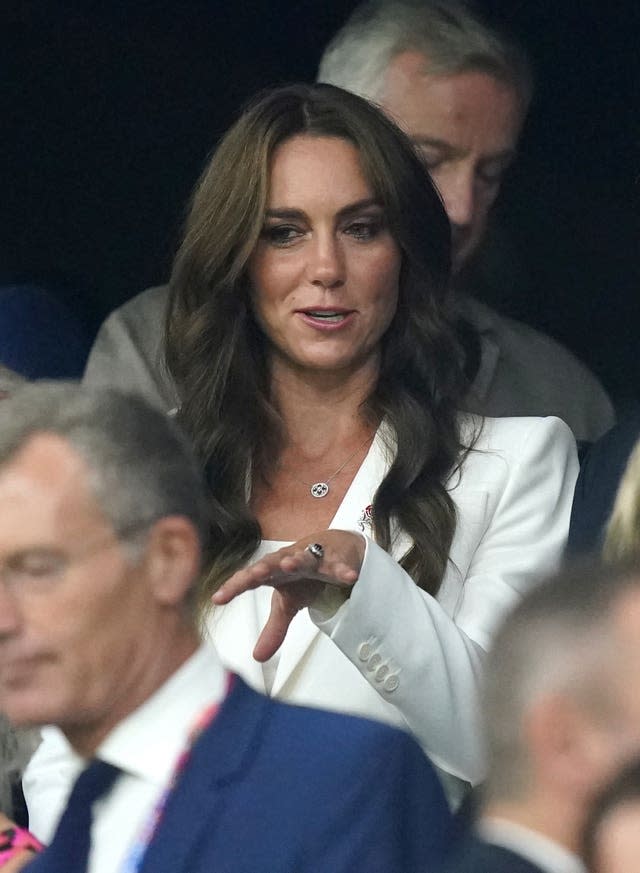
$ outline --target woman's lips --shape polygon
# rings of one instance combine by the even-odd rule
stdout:
[[[354,313],[354,310],[335,309],[319,309],[314,309],[298,310],[297,312],[307,324],[317,329],[324,330],[333,330],[340,329],[350,321]]]

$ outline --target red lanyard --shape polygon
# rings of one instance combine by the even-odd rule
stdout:
[[[189,737],[185,747],[178,758],[169,783],[156,803],[151,814],[142,829],[122,868],[122,873],[137,873],[141,867],[144,856],[157,831],[163,816],[169,797],[176,786],[191,757],[193,747],[199,737],[214,721],[224,701],[231,691],[235,680],[235,674],[228,673],[225,693],[221,700],[205,708],[198,716],[189,732]]]

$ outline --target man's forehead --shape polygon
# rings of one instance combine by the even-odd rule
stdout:
[[[381,96],[381,103],[385,111],[392,117],[414,138],[453,139],[479,136],[487,150],[497,152],[512,151],[516,146],[522,123],[522,107],[518,93],[512,85],[482,70],[468,70],[444,74],[430,71],[428,57],[416,51],[406,51],[394,57],[387,68]]]
[[[85,499],[90,496],[89,480],[90,476],[90,468],[84,459],[68,440],[57,434],[43,431],[33,434],[0,468],[0,491],[6,495],[13,494],[24,501],[29,499],[46,498],[57,501],[63,501],[80,498]]]

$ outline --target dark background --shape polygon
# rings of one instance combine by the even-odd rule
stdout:
[[[3,170],[0,240],[0,270],[4,279],[35,278],[51,282],[93,332],[107,312],[144,288],[166,279],[188,194],[214,142],[247,97],[266,84],[314,77],[323,46],[356,4],[351,0],[284,2],[279,0],[155,2],[46,2],[3,0],[0,15],[0,49]],[[491,295],[490,303],[560,338],[598,373],[620,404],[640,395],[637,336],[640,325],[639,211],[640,197],[640,3],[636,0],[589,3],[572,0],[486,0],[481,4],[488,15],[502,18],[529,47],[537,70],[537,95],[523,136],[520,158],[506,182],[497,215],[518,248],[523,277]]]

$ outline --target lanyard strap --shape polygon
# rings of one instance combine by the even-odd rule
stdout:
[[[205,708],[197,717],[189,732],[188,741],[178,758],[168,785],[162,792],[151,813],[141,830],[135,842],[131,851],[125,860],[121,873],[136,873],[140,870],[144,856],[158,829],[163,817],[168,800],[190,760],[193,748],[200,735],[211,725],[217,716],[224,701],[231,691],[235,681],[234,673],[228,673],[225,692],[221,700]]]

